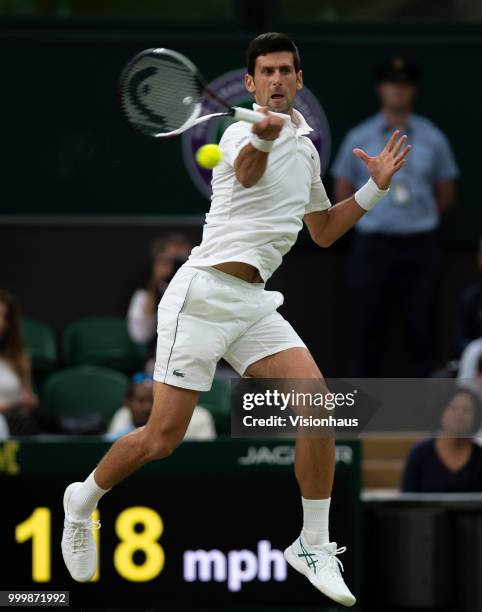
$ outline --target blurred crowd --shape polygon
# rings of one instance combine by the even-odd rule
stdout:
[[[108,338],[113,352],[126,350],[126,336],[135,345],[143,347],[136,364],[126,359],[112,362],[118,371],[117,385],[103,386],[102,376],[109,377],[108,368],[99,367],[99,353],[95,353],[96,345],[102,344],[102,334],[112,335],[110,319],[102,330],[100,318],[92,323],[93,333],[77,340],[77,344],[91,341],[92,351],[85,351],[79,367],[61,369],[62,374],[71,373],[70,397],[63,395],[66,405],[65,415],[50,409],[66,385],[65,375],[61,380],[54,373],[48,378],[32,376],[32,361],[30,353],[35,353],[38,347],[30,347],[24,341],[22,331],[28,325],[23,325],[19,306],[14,296],[0,289],[0,440],[13,436],[23,436],[43,434],[83,434],[103,435],[107,441],[111,441],[147,423],[152,408],[154,359],[157,328],[157,305],[179,267],[186,261],[192,246],[183,234],[172,233],[157,239],[151,245],[149,255],[150,270],[146,285],[137,289],[132,296],[128,307],[126,319],[122,324],[125,328],[125,338],[121,331],[117,338]],[[101,385],[100,394],[107,393],[109,405],[117,398],[121,400],[115,410],[96,412],[88,396],[80,400],[80,410],[69,414],[68,405],[78,403],[78,387],[89,383],[89,373],[98,375],[91,383]],[[217,435],[214,419],[209,410],[199,404],[195,409],[191,423],[185,437],[193,440],[213,440]],[[75,361],[70,364],[67,349],[68,343],[64,341],[64,366],[77,365]],[[36,391],[40,392],[44,406],[42,406]],[[142,369],[134,372],[135,366]],[[110,365],[108,361],[100,366]]]

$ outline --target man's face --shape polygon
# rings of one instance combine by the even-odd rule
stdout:
[[[399,113],[404,112],[409,112],[412,108],[416,93],[416,87],[410,83],[399,83],[386,81],[379,84],[377,88],[377,91],[382,103],[382,107],[390,111]]]
[[[455,395],[448,404],[443,413],[441,422],[444,433],[449,436],[462,437],[469,435],[474,424],[475,410],[472,398],[467,394],[462,392]]]
[[[293,52],[282,51],[256,57],[254,77],[250,74],[245,75],[245,84],[248,91],[254,95],[256,103],[274,112],[290,113],[293,107],[296,94],[303,86],[302,71],[295,72]]]
[[[130,408],[134,425],[138,427],[145,425],[148,419],[152,408],[153,398],[153,382],[146,380],[134,385],[132,397],[126,399],[125,404]]]

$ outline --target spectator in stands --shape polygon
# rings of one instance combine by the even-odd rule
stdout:
[[[131,299],[127,314],[128,330],[133,341],[140,343],[150,343],[156,338],[157,312],[157,306],[170,281],[179,267],[185,262],[193,247],[187,237],[181,234],[171,233],[165,237],[155,240],[150,249],[151,261],[151,268],[150,277],[145,289],[137,289]]]
[[[153,399],[153,376],[143,373],[139,373],[133,376],[123,405],[114,415],[108,428],[107,439],[112,441],[146,424],[151,411]],[[198,440],[212,440],[216,438],[216,433],[213,419],[209,411],[201,406],[196,406],[192,418],[185,435],[185,439]]]
[[[479,241],[479,248],[477,257],[477,261],[480,274],[478,281],[467,288],[463,291],[460,302],[457,326],[457,333],[455,343],[455,350],[458,357],[471,342],[478,339],[482,339],[482,236]]]
[[[472,436],[481,426],[480,402],[477,396],[469,390],[459,388],[454,391],[445,404],[440,423],[441,429],[437,437],[420,442],[410,452],[402,479],[402,491],[423,493],[482,492],[482,448],[473,442]]]
[[[35,410],[38,406],[38,398],[32,393],[31,382],[31,366],[30,359],[22,344],[20,316],[20,310],[14,297],[6,291],[0,289],[0,413],[2,417],[0,427],[5,434],[8,428],[9,435],[28,435],[40,433],[40,428],[34,415]]]
[[[399,56],[377,67],[377,90],[381,103],[379,112],[348,132],[341,146],[333,166],[335,201],[345,200],[365,183],[368,177],[365,164],[352,153],[354,147],[360,147],[370,155],[375,153],[395,128],[406,134],[414,149],[390,185],[390,191],[385,200],[368,212],[356,225],[350,264],[350,282],[353,292],[353,320],[352,375],[362,377],[380,376],[387,317],[391,306],[398,304],[402,311],[409,332],[406,336],[413,356],[414,375],[426,376],[432,369],[432,312],[439,257],[439,250],[436,233],[440,218],[453,204],[455,197],[455,181],[459,172],[447,138],[431,121],[412,112],[420,69],[414,62]]]

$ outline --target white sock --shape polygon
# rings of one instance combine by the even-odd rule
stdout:
[[[313,546],[325,544],[329,542],[329,511],[331,498],[316,500],[302,498],[303,512],[303,525],[302,534],[307,543]]]
[[[105,490],[99,487],[95,481],[94,476],[95,469],[82,484],[81,486],[77,488],[70,498],[68,508],[68,514],[75,519],[81,520],[90,518],[91,514],[95,509],[99,500],[109,490]]]

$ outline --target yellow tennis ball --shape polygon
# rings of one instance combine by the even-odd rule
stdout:
[[[207,169],[211,169],[215,167],[221,161],[223,154],[221,149],[218,145],[214,144],[206,144],[198,149],[195,156],[197,163],[202,167]]]

